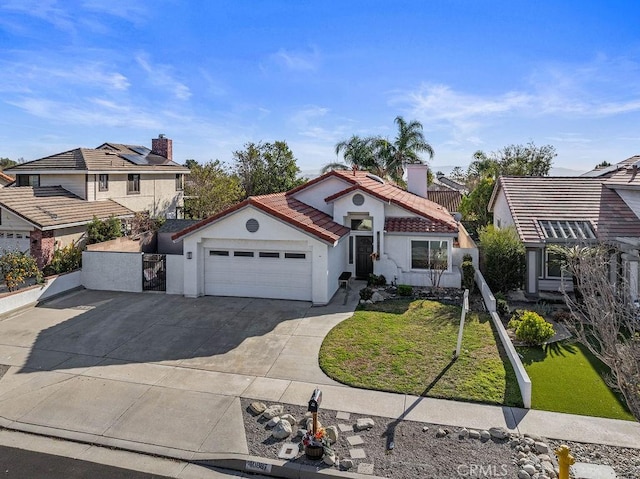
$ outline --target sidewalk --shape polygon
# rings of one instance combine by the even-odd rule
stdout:
[[[336,324],[350,315],[340,297],[336,299],[322,310],[313,307],[313,318],[299,318],[297,328],[304,324],[304,336],[292,336],[290,341],[305,349],[304,359],[293,346],[285,348],[265,376],[226,373],[179,366],[173,361],[144,362],[104,361],[86,356],[63,356],[54,351],[39,355],[39,361],[63,361],[64,369],[23,371],[30,352],[28,347],[0,345],[0,364],[11,365],[0,381],[0,427],[172,458],[189,462],[205,461],[209,464],[245,470],[247,459],[279,466],[282,462],[249,457],[239,398],[306,405],[315,386],[323,390],[323,409],[478,429],[502,426],[518,433],[530,433],[553,439],[606,444],[640,449],[640,423],[452,401],[357,389],[341,385],[323,375],[317,365],[317,355],[323,336]],[[357,303],[357,294],[351,293],[348,299],[347,309],[352,311]],[[314,383],[304,379],[314,377]]]

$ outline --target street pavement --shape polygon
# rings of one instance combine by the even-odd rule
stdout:
[[[105,292],[82,290],[55,299],[33,308],[0,318],[0,364],[7,366],[0,369],[0,427],[179,459],[183,461],[202,461],[234,467],[249,459],[239,398],[306,405],[315,386],[323,389],[323,408],[334,410],[478,429],[500,426],[522,433],[534,433],[548,438],[640,448],[640,423],[451,401],[349,388],[326,377],[317,364],[318,352],[324,337],[334,326],[351,315],[359,300],[356,289],[338,292],[330,304],[318,308],[304,302],[241,298],[204,297],[195,299],[166,295]]]

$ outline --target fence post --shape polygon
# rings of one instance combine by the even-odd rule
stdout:
[[[463,305],[461,313],[460,325],[458,334],[456,351],[454,357],[454,358],[458,358],[460,354],[462,341],[463,331],[466,314],[469,309],[469,300],[468,298],[469,294],[469,290],[465,289],[463,297]]]

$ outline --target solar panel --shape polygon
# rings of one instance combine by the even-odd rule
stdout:
[[[129,154],[121,154],[122,157],[133,163],[137,165],[149,165],[149,163],[146,157],[141,155]]]

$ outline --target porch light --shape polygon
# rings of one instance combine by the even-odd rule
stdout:
[[[187,254],[186,255],[188,260],[191,260],[192,258],[192,252],[187,252]]]

